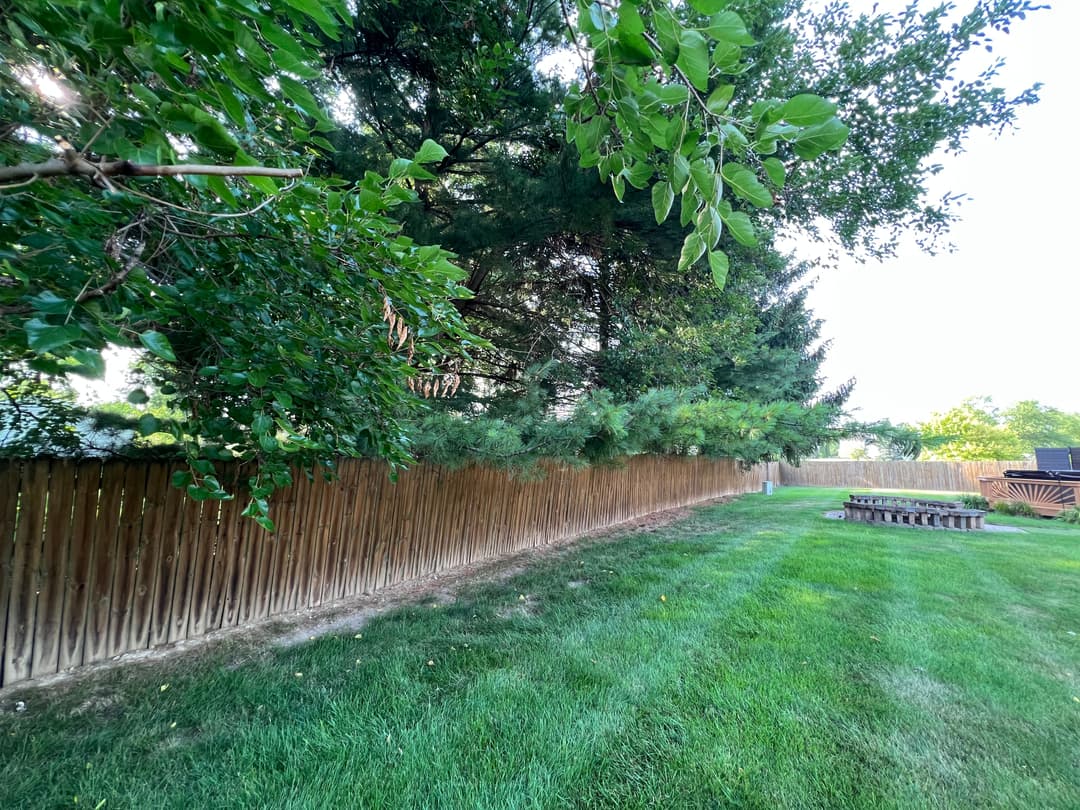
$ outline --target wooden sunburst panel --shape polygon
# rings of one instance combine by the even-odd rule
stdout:
[[[1029,504],[1038,514],[1046,516],[1056,516],[1062,511],[1080,502],[1080,483],[1043,481],[997,477],[992,478],[979,478],[981,494],[992,504],[1001,501],[1019,501]]]

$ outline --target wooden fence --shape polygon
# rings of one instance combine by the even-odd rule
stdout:
[[[271,536],[240,515],[242,502],[193,502],[169,484],[175,467],[165,463],[34,461],[0,463],[0,638],[3,642],[0,686],[170,642],[363,593],[472,562],[571,537],[654,512],[761,488],[762,468],[744,471],[733,461],[692,458],[635,457],[619,468],[551,469],[543,480],[513,481],[506,473],[480,467],[453,471],[418,466],[392,484],[383,465],[357,460],[342,461],[337,482],[301,480],[276,498],[271,510],[279,530]]]
[[[877,461],[816,460],[804,461],[797,467],[784,463],[780,464],[779,483],[785,486],[798,486],[895,489],[919,491],[966,492],[979,493],[979,476],[1000,476],[1005,469],[1026,469],[1035,467],[1034,461],[977,461],[963,462],[941,461]]]

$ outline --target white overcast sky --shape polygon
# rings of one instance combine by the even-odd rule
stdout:
[[[1080,122],[1075,37],[1080,28],[1080,1],[1060,0],[1052,8],[1029,16],[996,42],[994,52],[1007,60],[999,82],[1014,94],[1035,81],[1044,82],[1040,103],[1021,110],[1017,129],[996,139],[979,133],[959,158],[942,160],[946,168],[937,179],[932,200],[947,190],[969,194],[950,238],[957,251],[928,257],[912,245],[893,260],[877,263],[841,262],[840,268],[822,270],[809,304],[825,322],[822,336],[833,341],[824,369],[831,387],[853,376],[858,382],[848,405],[857,418],[917,422],[970,396],[990,395],[1000,407],[1028,398],[1068,411],[1080,411],[1080,278],[1075,240],[1080,233],[1080,166],[1073,137]],[[873,5],[854,0],[853,9]],[[984,51],[972,61],[992,59]],[[972,0],[958,0],[962,10]]]

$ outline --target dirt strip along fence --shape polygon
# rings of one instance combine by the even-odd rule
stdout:
[[[1034,469],[1035,461],[881,461],[815,460],[804,461],[797,467],[784,463],[780,464],[779,483],[785,486],[798,486],[840,488],[869,488],[935,492],[979,492],[978,476],[999,476],[1007,469]]]
[[[474,467],[456,471],[420,466],[390,482],[384,464],[344,459],[336,483],[299,476],[296,485],[277,494],[271,508],[278,530],[272,536],[241,515],[243,500],[194,502],[169,483],[176,466],[165,463],[34,461],[0,463],[0,638],[3,642],[0,687],[92,662],[360,594],[473,562],[577,536],[657,511],[689,505],[724,495],[761,489],[762,467],[744,471],[732,460],[644,457],[630,458],[624,466],[549,470],[542,480],[514,480],[504,471]]]

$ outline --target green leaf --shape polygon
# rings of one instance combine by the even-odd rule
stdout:
[[[606,13],[602,7],[598,2],[593,2],[589,7],[589,14],[590,20],[595,28],[599,31],[606,30],[608,21]]]
[[[637,35],[643,34],[645,30],[645,25],[635,4],[627,0],[623,0],[620,4],[617,12],[618,20],[616,27],[616,32]]]
[[[720,11],[728,5],[729,0],[689,0],[691,7],[700,13],[708,15],[714,14]]]
[[[438,143],[430,139],[425,139],[420,148],[414,156],[413,160],[418,163],[432,163],[441,161],[448,156],[448,152]]]
[[[307,88],[297,81],[287,76],[279,75],[277,79],[283,95],[295,104],[305,113],[317,121],[328,122],[326,115],[319,103]]]
[[[29,300],[34,309],[40,312],[51,314],[66,315],[73,307],[73,303],[58,296],[50,290],[45,290],[40,293],[30,298]]]
[[[612,175],[612,185],[615,196],[620,203],[623,202],[625,191],[625,180],[622,174]]]
[[[71,368],[71,372],[87,377],[99,379],[105,375],[105,363],[100,351],[87,349],[76,349],[69,354],[79,365]]]
[[[745,212],[732,210],[730,204],[725,201],[718,208],[721,217],[728,230],[736,241],[745,246],[752,247],[757,245],[757,240],[751,220]]]
[[[27,335],[27,346],[37,354],[49,352],[78,340],[82,335],[82,330],[77,324],[51,325],[35,317],[25,322],[23,328]]]
[[[680,201],[680,225],[684,227],[694,220],[696,214],[701,202],[700,192],[693,185],[688,185],[686,189],[682,194]]]
[[[165,360],[175,363],[177,359],[169,340],[165,335],[155,330],[149,330],[139,335],[139,339],[143,346],[155,355]]]
[[[653,24],[656,31],[657,39],[663,51],[663,56],[667,59],[674,59],[679,49],[680,33],[682,29],[671,10],[665,3],[655,7],[653,11]]]
[[[708,48],[705,38],[696,30],[690,29],[681,31],[679,39],[679,53],[676,64],[697,90],[703,92],[708,91],[710,62]]]
[[[704,241],[701,235],[696,230],[690,232],[684,241],[678,265],[678,271],[683,272],[687,270],[699,259],[706,249]]]
[[[136,388],[129,393],[126,398],[127,402],[136,405],[144,404],[148,402],[149,398],[145,390],[141,388]]]
[[[774,157],[770,157],[763,161],[763,167],[771,182],[778,188],[783,188],[786,181],[786,169],[782,161]]]
[[[711,161],[707,161],[703,159],[693,161],[690,165],[690,173],[695,185],[700,191],[703,198],[707,201],[712,201],[715,191],[716,176],[714,167]]]
[[[652,202],[655,218],[658,225],[663,223],[669,215],[674,199],[674,194],[671,184],[667,182],[658,182],[653,185],[651,192]]]
[[[706,101],[706,107],[708,111],[716,115],[721,114],[727,107],[731,101],[734,95],[735,89],[734,85],[720,85],[715,88]]]
[[[708,254],[708,260],[712,276],[715,284],[717,288],[721,289],[725,286],[727,277],[729,270],[729,261],[728,257],[724,252],[716,250],[711,250]]]
[[[742,47],[722,40],[717,40],[713,50],[712,61],[723,73],[732,74],[741,73],[745,69],[741,62],[742,58]]]
[[[786,102],[782,107],[780,113],[780,118],[795,126],[809,126],[824,123],[834,116],[837,109],[837,105],[813,94],[802,94],[794,97]]]
[[[302,79],[316,79],[322,75],[322,71],[315,68],[305,61],[298,58],[293,52],[278,48],[272,52],[271,59],[277,68],[292,74]]]
[[[171,477],[171,483],[173,487],[182,488],[187,486],[193,482],[193,477],[190,471],[183,470],[178,470],[173,473]]]
[[[246,115],[244,107],[242,103],[229,86],[223,83],[211,82],[211,85],[217,94],[226,112],[233,123],[240,127],[246,127]]]
[[[658,88],[656,92],[661,102],[670,106],[677,106],[685,104],[689,98],[689,90],[684,84],[669,84]]]
[[[724,11],[712,17],[705,31],[715,39],[741,46],[749,46],[757,43],[750,35],[744,21],[737,13],[730,11]]]
[[[288,5],[304,14],[317,24],[324,33],[335,41],[340,32],[338,23],[325,8],[325,4],[319,0],[284,0]]]
[[[729,163],[724,165],[721,171],[724,180],[737,196],[760,208],[767,208],[772,206],[773,202],[772,195],[760,181],[754,172],[747,167],[736,163]]]
[[[147,413],[140,417],[138,421],[139,431],[140,435],[145,436],[158,432],[158,419],[151,414]]]
[[[809,127],[795,136],[794,145],[794,150],[799,157],[808,160],[816,158],[825,152],[839,149],[847,139],[850,129],[834,117],[824,123]]]
[[[682,193],[689,178],[690,170],[690,164],[688,160],[680,154],[676,154],[673,158],[672,171],[672,181],[673,190],[677,193]]]

